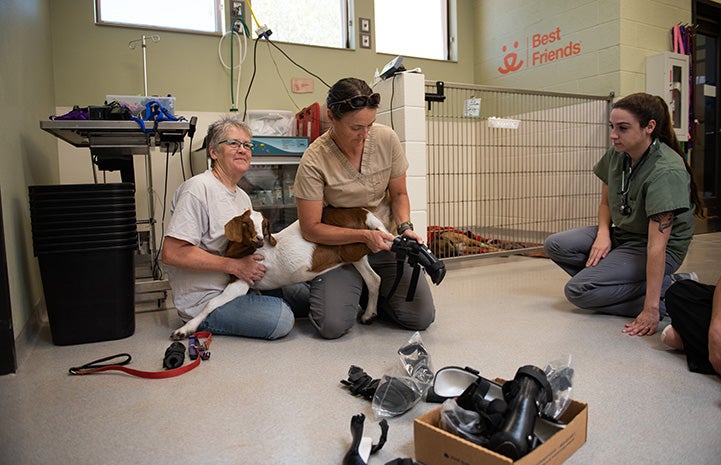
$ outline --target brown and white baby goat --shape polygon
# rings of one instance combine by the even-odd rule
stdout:
[[[298,220],[273,236],[269,232],[268,222],[259,211],[246,210],[243,214],[232,219],[225,225],[225,234],[229,241],[225,256],[237,258],[256,252],[264,255],[263,263],[266,268],[263,278],[255,283],[254,288],[260,290],[276,289],[289,285],[309,281],[321,274],[347,263],[352,263],[361,275],[368,288],[368,303],[362,318],[362,322],[368,322],[376,316],[380,282],[380,278],[370,266],[367,257],[370,250],[365,244],[361,243],[333,246],[316,244],[303,239]],[[331,225],[357,229],[375,229],[388,232],[382,222],[368,210],[360,208],[341,208],[327,207],[323,209],[322,222]],[[194,333],[205,318],[215,309],[248,292],[250,286],[244,280],[234,279],[221,294],[210,300],[199,314],[172,333],[171,338],[176,340],[185,338]]]

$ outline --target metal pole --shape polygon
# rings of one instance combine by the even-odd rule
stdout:
[[[147,69],[147,52],[146,37],[148,36],[142,35],[142,47],[143,63],[144,85],[144,96],[148,96]]]
[[[144,35],[139,39],[133,40],[128,43],[129,48],[134,49],[137,45],[137,43],[141,43],[143,58],[143,65],[144,87],[144,95],[147,96],[148,94],[147,66],[147,44],[146,39],[151,39],[152,42],[157,42],[161,39],[159,35],[154,35],[148,36]]]
[[[151,160],[150,147],[148,146],[145,153],[146,181],[148,200],[148,213],[149,235],[149,247],[153,279],[160,279],[160,276],[156,274],[157,267],[155,261],[158,255],[157,252],[157,244],[156,240],[154,203],[153,192],[152,165]]]

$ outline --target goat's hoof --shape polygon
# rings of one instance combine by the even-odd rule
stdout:
[[[364,324],[368,325],[372,323],[376,316],[377,315],[373,314],[371,315],[363,315],[361,318],[361,322]]]
[[[185,339],[187,336],[184,332],[180,330],[176,330],[171,334],[170,339],[176,341]]]

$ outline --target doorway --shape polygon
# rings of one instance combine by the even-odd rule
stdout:
[[[710,232],[721,231],[721,176],[721,103],[718,86],[721,37],[721,5],[707,0],[697,0],[694,4],[694,23],[697,27],[693,68],[694,100],[695,140],[691,160],[691,164],[700,193],[707,219],[698,232]]]

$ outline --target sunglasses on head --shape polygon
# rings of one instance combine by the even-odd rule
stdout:
[[[348,104],[351,108],[355,109],[359,109],[369,107],[378,106],[380,102],[380,94],[376,93],[373,93],[369,95],[361,95],[342,100],[335,102],[330,103],[329,106],[333,106],[343,104]]]

